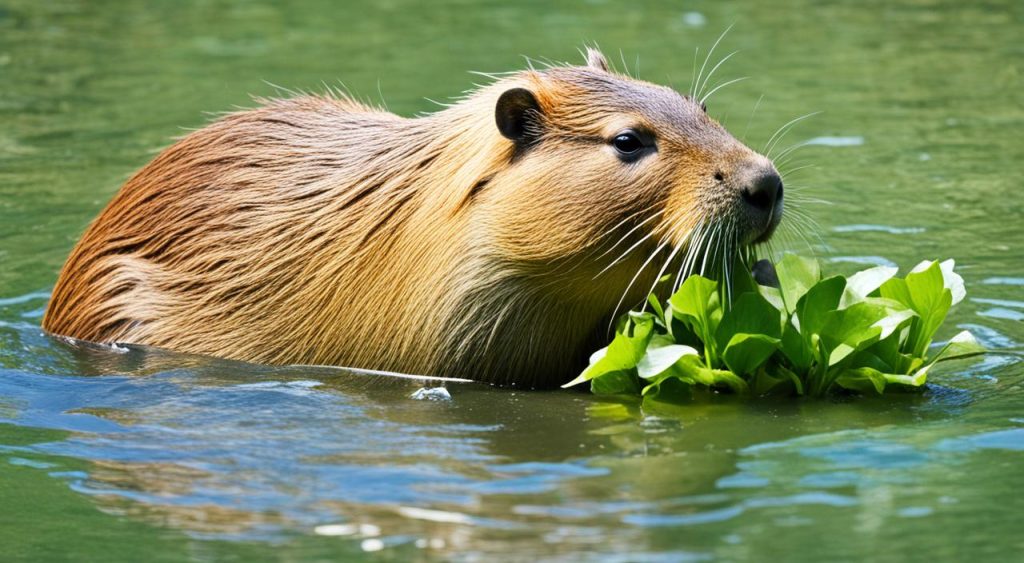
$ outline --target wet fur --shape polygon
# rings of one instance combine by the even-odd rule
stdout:
[[[90,226],[67,260],[54,291],[42,326],[49,332],[91,341],[137,343],[183,351],[272,364],[326,364],[475,379],[534,387],[557,385],[570,379],[602,340],[616,301],[650,249],[624,261],[595,282],[594,277],[617,253],[595,259],[637,221],[622,221],[652,206],[664,212],[656,227],[679,239],[695,219],[732,204],[732,196],[712,191],[708,180],[714,171],[751,154],[687,99],[667,89],[613,74],[592,53],[590,66],[528,71],[505,77],[436,114],[409,120],[332,94],[266,101],[256,109],[231,114],[175,143],[131,178]],[[526,148],[503,138],[494,125],[495,99],[513,86],[534,92],[541,108],[533,123],[539,141]],[[643,169],[623,165],[608,153],[607,138],[621,127],[640,121],[660,132],[659,161]],[[655,272],[645,272],[628,297],[631,304],[644,296]]]

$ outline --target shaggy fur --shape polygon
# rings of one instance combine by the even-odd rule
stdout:
[[[49,332],[91,341],[133,343],[263,363],[326,364],[475,379],[531,387],[553,386],[571,379],[603,337],[617,301],[654,246],[647,242],[596,280],[595,276],[619,254],[608,249],[652,211],[661,215],[629,237],[628,244],[653,229],[679,243],[698,218],[735,216],[736,190],[712,177],[756,156],[705,115],[697,103],[671,90],[610,72],[602,56],[591,52],[588,66],[529,70],[501,78],[443,111],[410,120],[333,95],[265,101],[259,108],[232,114],[178,141],[131,178],[87,230],[62,269],[42,326]],[[512,87],[532,91],[539,107],[526,115],[534,141],[520,145],[502,136],[495,124],[495,100]],[[625,128],[643,129],[657,138],[657,152],[631,164],[618,158],[609,141]],[[656,272],[646,270],[627,296],[627,306],[644,298]]]

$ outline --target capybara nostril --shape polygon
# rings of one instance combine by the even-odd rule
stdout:
[[[758,211],[770,214],[783,193],[783,186],[781,178],[777,172],[772,169],[759,174],[753,178],[751,182],[742,188],[742,196],[745,202]]]

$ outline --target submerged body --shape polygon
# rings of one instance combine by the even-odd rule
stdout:
[[[262,363],[323,364],[472,379],[534,388],[566,383],[603,339],[616,311],[642,300],[660,274],[683,265],[689,251],[715,225],[737,245],[768,237],[781,216],[781,183],[770,162],[738,142],[705,114],[700,104],[669,89],[611,73],[600,54],[591,51],[588,66],[522,72],[499,80],[446,110],[412,120],[330,95],[268,101],[259,108],[232,114],[180,140],[133,176],[86,231],[62,270],[42,326],[52,333],[98,342],[134,343]]]

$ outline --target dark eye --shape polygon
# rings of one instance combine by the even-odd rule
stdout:
[[[702,103],[701,104],[701,108],[704,113],[707,113],[707,109],[706,104]]]
[[[619,134],[612,140],[612,144],[619,153],[626,156],[633,156],[645,147],[643,143],[633,132],[625,132]]]

